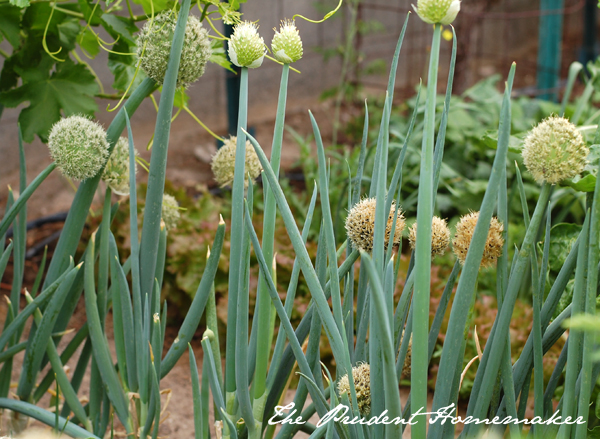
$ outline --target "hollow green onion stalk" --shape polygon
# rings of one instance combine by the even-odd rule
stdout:
[[[415,282],[413,299],[414,307],[413,343],[418,346],[427,346],[429,329],[430,276],[431,266],[431,234],[434,196],[433,187],[434,164],[433,159],[435,135],[435,107],[441,33],[442,26],[435,23],[430,56],[427,89],[424,132],[422,144],[421,160],[417,214],[417,234],[415,254]],[[427,349],[415,349],[412,354],[411,375],[411,406],[414,413],[421,408],[426,409],[427,405],[427,380],[428,360]],[[426,421],[422,416],[416,425],[412,425],[411,434],[413,438],[424,438],[426,434]]]

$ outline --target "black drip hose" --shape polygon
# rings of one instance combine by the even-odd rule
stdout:
[[[63,222],[67,219],[68,212],[61,212],[29,221],[26,226],[27,231],[38,228],[46,224]],[[62,229],[55,232],[41,241],[35,244],[26,251],[25,258],[30,259],[37,255],[46,246],[58,239],[62,230]],[[7,230],[5,237],[7,239],[12,238],[14,233],[12,227]]]

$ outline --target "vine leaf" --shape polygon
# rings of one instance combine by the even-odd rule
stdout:
[[[174,4],[174,0],[133,0],[134,3],[142,5],[145,14],[149,16],[153,13],[156,14],[166,9],[172,8]]]
[[[116,90],[123,92],[129,87],[129,85],[134,78],[136,68],[137,56],[133,55],[125,55],[119,53],[131,53],[135,52],[135,46],[130,46],[124,41],[120,41],[114,45],[112,50],[117,53],[110,52],[108,56],[108,66],[115,78],[112,87]],[[135,80],[131,89],[135,89],[146,77],[145,73],[140,69],[135,77]]]
[[[593,174],[589,174],[585,176],[574,181],[573,179],[569,179],[564,181],[559,184],[562,186],[566,186],[571,187],[576,190],[582,192],[593,192],[595,188],[596,180],[596,176],[592,175]]]
[[[104,13],[101,17],[102,25],[109,34],[118,41],[125,41],[130,45],[135,45],[135,38],[133,34],[138,31],[138,30],[133,21],[127,18]]]
[[[61,45],[65,50],[69,51],[75,48],[76,41],[81,29],[81,27],[76,19],[68,19],[63,21],[57,25],[57,31],[59,39]]]
[[[97,37],[90,29],[86,28],[78,35],[77,40],[81,48],[86,51],[88,55],[92,58],[96,57],[100,51],[100,46]]]
[[[0,5],[0,33],[11,45],[15,49],[19,47],[20,43],[20,30],[21,12],[18,8],[11,5]]]
[[[26,83],[19,87],[0,94],[0,102],[7,107],[15,107],[25,102],[30,102],[29,106],[21,111],[19,121],[23,134],[23,139],[27,142],[31,142],[36,134],[46,143],[51,126],[60,119],[62,110],[65,116],[76,114],[93,115],[98,108],[93,95],[98,92],[98,86],[89,70],[83,64],[75,64],[69,59],[62,63],[58,63],[55,71],[52,75]]]
[[[213,40],[212,45],[211,43],[212,49],[212,53],[209,60],[210,62],[218,65],[234,73],[237,73],[232,67],[230,62],[227,57],[224,47],[223,42],[218,40]]]
[[[100,4],[96,5],[89,0],[78,0],[78,4],[86,22],[87,22],[92,26],[99,26],[103,12],[102,8]]]

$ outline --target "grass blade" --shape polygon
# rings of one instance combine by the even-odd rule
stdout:
[[[352,199],[352,205],[349,209],[360,201],[361,189],[364,171],[364,166],[367,154],[367,147],[369,131],[369,116],[367,102],[365,99],[365,114],[361,144],[361,150],[360,152],[356,177],[354,179]],[[362,281],[359,273],[359,283],[357,292],[356,319],[356,328],[360,327],[363,308],[365,303],[366,283],[366,276],[362,276]],[[363,273],[361,261],[361,268],[360,273]],[[352,247],[348,244],[348,251]]]
[[[270,389],[265,410],[266,413],[271,413],[281,397],[283,390],[283,386],[291,373],[294,362],[294,353],[292,347],[288,345],[283,354],[275,375],[274,383],[280,383],[279,387],[274,384]],[[303,343],[308,335],[315,312],[315,306],[314,301],[310,301],[308,309],[297,328],[295,332],[296,337],[300,343]],[[354,265],[358,258],[359,252],[354,250],[349,257],[339,268],[340,281]],[[329,290],[329,281],[325,288],[325,296],[326,300],[330,297]]]
[[[155,371],[157,376],[160,376],[161,366],[161,362],[163,346],[161,323],[159,312],[158,311],[160,310],[157,306],[157,312],[152,315],[152,330],[151,334],[152,354]],[[157,280],[155,280],[155,285],[156,293],[155,297],[158,297],[159,289]]]
[[[84,377],[87,372],[87,366],[91,357],[92,352],[91,339],[87,338],[82,350],[79,358],[74,372],[71,381],[71,385],[76,393],[78,392]],[[64,404],[62,409],[61,416],[65,417],[69,415],[71,411],[69,408],[68,404]],[[63,365],[64,363],[67,361],[63,361]]]
[[[322,214],[323,216],[326,248],[329,261],[329,279],[338,279],[338,272],[336,248],[336,244],[331,213],[331,208],[329,198],[329,185],[326,170],[326,165],[324,148],[319,128],[310,110],[309,114],[317,147],[318,158],[319,182]],[[343,333],[343,320],[341,299],[339,282],[333,282],[331,285],[331,292],[333,309],[333,313],[340,333]],[[347,340],[344,336],[342,340]],[[344,344],[347,349],[347,343]],[[347,374],[351,371],[345,371]]]
[[[312,318],[308,343],[306,351],[306,357],[310,367],[313,369],[315,378],[320,378],[321,376],[319,369],[321,365],[319,361],[319,349],[321,330],[321,322],[317,312]],[[294,407],[304,407],[309,390],[307,384],[304,380],[300,380],[294,396]],[[277,437],[279,439],[291,439],[301,426],[297,424],[284,424]],[[320,381],[318,387],[321,392],[323,387]]]
[[[570,99],[571,94],[576,80],[578,76],[582,70],[584,66],[579,62],[575,61],[570,65],[568,75],[567,82],[564,93],[560,111],[560,116],[564,118],[566,107]]]
[[[576,264],[580,238],[578,237],[564,263],[542,307],[541,318],[543,329],[545,332],[550,321],[559,302],[561,296],[574,270]],[[533,364],[533,334],[530,334],[526,342],[519,359],[515,364],[513,368],[515,394],[519,394],[525,382],[525,378]],[[497,415],[504,416],[506,412],[504,410],[504,404],[503,402]],[[544,332],[544,338],[548,335]]]
[[[598,272],[597,268],[600,257],[599,242],[600,236],[600,179],[597,178],[590,215],[589,250],[588,255],[587,282],[585,294],[585,312],[594,316],[596,309],[596,296],[598,281]],[[575,428],[575,439],[582,439],[587,437],[587,428],[583,428],[587,423],[589,415],[589,401],[591,394],[591,385],[596,382],[592,380],[592,367],[594,347],[594,334],[589,332],[585,332],[583,337],[583,353],[581,373],[581,384],[578,405],[578,415],[583,417],[584,424],[578,424]],[[600,135],[600,127],[596,133]]]
[[[246,133],[246,134],[253,145],[265,172],[264,173],[268,179],[275,196],[278,205],[302,270],[307,281],[308,286],[323,321],[325,330],[330,341],[335,357],[341,359],[346,356],[343,350],[343,345],[342,338],[332,315],[324,293],[301,237],[286,199],[263,151],[254,137]]]
[[[24,207],[27,201],[40,185],[56,167],[56,163],[52,163],[41,172],[27,187],[24,191],[22,191],[18,198],[8,211],[6,213],[0,223],[0,236],[4,236],[6,232],[17,215]]]
[[[265,279],[269,288],[269,293],[276,310],[291,346],[299,366],[300,371],[314,382],[314,378],[309,365],[296,336],[282,303],[272,279],[267,269],[267,265],[260,247],[259,242],[251,222],[249,212],[246,206],[246,219],[245,224],[249,234],[256,255],[260,265],[261,265],[265,274]],[[319,406],[319,413],[325,413],[327,410],[325,405],[320,403],[319,400],[322,396],[317,392],[310,394]]]
[[[413,343],[418,347],[426,346],[429,330],[430,281],[431,273],[431,237],[434,195],[434,183],[433,179],[434,169],[434,145],[436,90],[439,62],[439,57],[441,34],[441,25],[437,24],[434,28],[430,56],[427,87],[427,95],[425,115],[425,124],[422,145],[417,212],[417,233],[415,251],[415,255],[414,318]],[[411,404],[412,410],[427,406],[427,351],[423,349],[415,349],[412,354],[411,369]],[[425,437],[426,431],[426,424],[424,418],[410,429],[412,437]]]
[[[267,388],[270,390],[273,386],[273,382],[283,353],[285,341],[285,331],[279,331],[276,341],[273,355],[267,378]],[[287,315],[291,316],[294,304],[300,269],[297,259],[295,259],[292,270],[290,281],[288,288],[284,307]],[[302,239],[305,244],[306,242],[312,221],[317,195],[317,185],[315,184],[302,232]]]
[[[194,353],[190,344],[188,344],[189,350],[189,361],[191,380],[193,406],[195,439],[203,439],[203,418],[202,414],[203,412],[200,385],[198,373],[198,369]]]
[[[401,182],[402,174],[402,169],[406,153],[408,149],[408,144],[411,138],[419,108],[419,104],[422,85],[420,82],[415,99],[415,105],[409,125],[401,151],[397,161],[390,185],[388,189],[385,208],[384,211],[389,213],[393,199],[394,194]]]
[[[42,280],[46,264],[48,246],[45,246],[43,255],[32,288],[31,293],[32,297],[36,297],[38,291]],[[0,280],[2,277],[2,270],[0,270]]]
[[[160,236],[160,230],[162,203],[164,192],[166,166],[173,105],[186,26],[189,13],[191,0],[183,0],[179,13],[171,45],[169,59],[162,88],[154,135],[152,152],[149,170],[145,209],[140,248],[140,269],[141,291],[142,296],[148,294],[150,298],[150,303],[154,303],[153,298],[154,277],[156,269]]]
[[[576,391],[576,384],[577,378],[581,370],[581,359],[583,351],[583,334],[581,330],[572,328],[569,333],[569,343],[565,379],[565,390],[563,396],[563,405],[562,414],[563,418],[570,416],[574,419],[577,410],[576,403],[577,392]],[[579,250],[575,275],[575,283],[573,291],[571,317],[584,313],[586,306],[586,281],[588,265],[588,252],[586,246],[582,245]],[[588,242],[590,219],[590,212],[588,211],[582,230],[581,235],[582,242]],[[559,437],[570,437],[571,428],[570,425],[562,425],[559,430]],[[594,302],[596,295],[594,290]]]
[[[235,367],[236,389],[236,395],[239,406],[239,411],[245,423],[250,438],[256,437],[255,434],[256,430],[260,428],[255,422],[250,395],[248,387],[249,383],[248,364],[248,332],[249,298],[250,242],[247,233],[243,233],[242,236],[243,245],[242,250],[242,257],[240,261],[240,270],[237,307],[236,340],[236,362]],[[249,215],[245,220],[251,222]]]
[[[53,330],[54,333],[61,333],[65,331],[72,316],[76,309],[83,291],[84,285],[84,270],[80,270],[71,288],[71,292],[69,293]],[[97,242],[95,246],[95,254],[98,255],[100,242],[102,238],[102,233],[100,229],[97,230]],[[118,202],[112,205],[111,218],[113,221],[117,212]],[[84,253],[79,260],[78,263],[84,262],[87,250],[87,246]],[[42,363],[42,365],[46,365],[46,358]],[[60,339],[60,338],[55,340],[56,345]],[[47,284],[45,280],[43,284]]]
[[[23,279],[25,266],[26,241],[27,225],[27,204],[24,203],[13,225],[15,244],[13,254],[13,279],[11,293],[11,299],[14,315],[18,314],[20,300],[19,300],[23,283]],[[26,176],[26,164],[21,129],[19,124],[18,129],[19,163],[19,178],[20,176],[19,193],[25,192],[27,187]]]
[[[393,345],[392,334],[392,330],[386,309],[387,307],[385,296],[379,277],[377,269],[373,261],[368,254],[362,252],[360,257],[366,260],[366,266],[370,278],[373,301],[371,302],[377,310],[378,317],[377,321],[380,327],[376,334],[381,338],[381,348],[383,359],[383,377],[385,392],[385,407],[388,412],[391,419],[402,416],[400,396],[398,390],[398,381],[396,377],[395,362],[395,351]],[[401,437],[401,429],[399,424],[395,423],[386,426],[385,433],[387,438],[391,439]]]
[[[390,70],[387,89],[386,100],[384,106],[384,113],[382,117],[374,163],[379,164],[384,155],[381,149],[384,133],[384,127],[386,131],[389,127],[389,117],[391,112],[391,108],[393,100],[398,62],[400,52],[403,42],[410,14],[409,12],[406,17],[397,43]],[[378,166],[374,166],[371,181],[369,196],[371,197],[375,196],[378,180],[379,170]]]
[[[112,191],[109,186],[105,191],[105,196],[102,221],[100,225],[101,234],[99,242],[98,270],[97,287],[98,306],[102,325],[104,328],[108,301],[107,293],[108,291],[109,269],[109,241],[111,217],[111,201]]]
[[[128,433],[132,432],[132,427],[128,409],[128,403],[123,390],[120,385],[119,379],[114,368],[108,347],[108,342],[104,333],[103,333],[98,309],[94,281],[94,253],[93,249],[95,244],[96,235],[94,233],[91,238],[86,257],[85,268],[85,298],[86,312],[92,344],[94,356],[103,382],[106,387],[106,391],[112,403],[119,418],[125,427]]]
[[[205,356],[203,364],[208,365],[207,374],[215,405],[215,412],[220,414],[224,422],[223,429],[223,437],[237,438],[237,432],[225,408],[225,404],[218,380],[215,370],[215,360],[212,355],[212,351],[211,342],[208,335],[205,333],[202,340],[202,344]]]
[[[484,358],[487,358],[487,362],[482,362],[476,377],[476,383],[481,382],[481,390],[476,394],[472,394],[471,401],[474,405],[473,416],[483,418],[490,402],[493,384],[497,373],[505,350],[508,334],[508,328],[521,282],[532,250],[533,242],[537,234],[545,207],[549,197],[550,185],[544,184],[529,227],[527,231],[515,267],[510,277],[505,299],[494,323],[493,332],[488,340],[484,353]],[[475,428],[469,430],[470,435]]]
[[[3,331],[0,335],[0,351],[3,350],[6,345],[15,332],[22,326],[30,315],[39,307],[43,307],[46,303],[60,286],[68,274],[76,268],[72,267],[64,273],[51,285],[45,289],[36,297],[32,303],[27,305],[14,319]]]
[[[14,345],[1,352],[0,353],[0,363],[2,363],[9,359],[14,357],[17,353],[21,352],[26,349],[27,345],[27,341]]]
[[[209,412],[209,404],[210,388],[208,368],[208,363],[203,362],[202,367],[202,384],[201,391],[202,411],[201,415],[203,428],[202,435],[203,439],[210,439]]]
[[[158,283],[158,287],[157,289],[158,293],[154,299],[152,310],[152,314],[160,311],[159,305],[160,303],[160,293],[162,289],[165,266],[167,246],[167,230],[163,223],[161,224],[158,247],[156,268],[154,277]]]
[[[475,228],[472,240],[458,285],[451,312],[438,374],[438,383],[446,383],[437,387],[434,397],[432,410],[436,411],[451,404],[452,390],[449,384],[456,380],[460,357],[462,366],[464,332],[469,310],[475,291],[475,285],[492,214],[497,198],[498,191],[505,166],[509,140],[510,128],[510,96],[515,69],[514,63],[509,74],[504,96],[501,112],[498,147],[487,189],[482,203],[478,222]],[[440,435],[441,423],[435,423],[430,426],[429,437],[434,438]]]
[[[136,362],[136,352],[135,339],[130,335],[134,333],[133,318],[133,314],[128,283],[123,270],[118,260],[118,252],[115,240],[111,233],[110,248],[110,263],[111,261],[113,322],[115,346],[117,355],[117,361],[121,378],[127,386],[127,389],[138,388],[136,370],[135,366]]]
[[[443,155],[448,118],[450,107],[450,102],[452,91],[457,51],[457,42],[455,30],[453,26],[450,26],[452,30],[452,50],[447,85],[442,115],[434,152],[434,165],[433,188],[433,193],[436,194],[438,188]],[[415,110],[418,105],[418,100],[415,105]]]
[[[189,310],[181,326],[176,339],[171,346],[161,363],[161,378],[167,375],[184,352],[185,347],[191,340],[197,328],[205,308],[214,280],[223,244],[225,229],[225,224],[221,217],[214,240],[211,253],[209,257],[199,285]]]
[[[89,332],[88,327],[86,322],[80,329],[69,343],[60,356],[60,362],[65,365],[76,352],[81,344],[87,339]],[[33,402],[37,403],[43,397],[54,381],[54,374],[52,370],[50,370],[37,386],[33,394]],[[77,391],[77,389],[73,388]]]
[[[544,407],[543,399],[544,391],[543,357],[542,338],[543,333],[541,319],[541,306],[543,299],[546,273],[549,255],[551,219],[551,209],[549,204],[547,208],[546,217],[546,231],[542,267],[538,275],[537,271],[537,261],[533,261],[536,252],[532,252],[532,263],[533,270],[532,277],[539,276],[536,283],[534,283],[532,296],[533,302],[533,325],[532,330],[534,338],[534,403],[534,415],[543,417]],[[539,430],[534,432],[537,438]]]
[[[554,405],[552,400],[559,383],[562,381],[563,373],[567,361],[569,340],[567,339],[556,362],[554,369],[546,387],[546,390],[544,395],[545,413],[545,417],[550,417],[554,410]]]
[[[245,170],[245,142],[244,129],[247,123],[248,91],[248,69],[243,67],[241,71],[236,153],[232,198],[231,246],[229,278],[227,324],[226,343],[226,359],[225,380],[226,400],[228,413],[232,414],[234,399],[233,393],[236,389],[235,367],[236,363],[236,332],[237,317],[236,313],[239,291],[239,273],[241,269],[241,261],[243,226],[243,206]]]
[[[9,260],[14,244],[12,240],[11,240],[9,244],[3,252],[1,257],[0,258],[0,280],[2,279],[4,272]]]
[[[588,80],[584,89],[576,104],[574,113],[571,118],[571,122],[576,125],[578,125],[579,120],[584,111],[588,104],[594,92],[595,88],[596,76],[592,75]]]
[[[271,330],[270,320],[271,306],[268,292],[263,277],[259,276],[257,300],[260,305],[257,312],[257,317],[259,324],[257,331],[257,343],[256,364],[253,385],[255,402],[261,400],[266,389],[267,365],[272,343],[272,339],[268,336]],[[271,154],[271,165],[275,175],[279,177],[279,172],[285,120],[285,110],[287,98],[287,88],[289,72],[289,64],[284,64],[282,72]],[[273,260],[276,211],[276,202],[267,182],[265,180],[263,189],[265,201],[264,210],[262,246],[265,257],[267,261]],[[262,420],[262,412],[257,418]]]
[[[131,369],[135,366],[136,371],[132,375],[133,381],[128,382],[132,391],[137,391],[142,383],[138,372],[142,370],[142,351],[144,346],[143,341],[143,319],[140,264],[140,247],[138,239],[137,200],[136,184],[135,173],[130,172],[130,213],[129,217],[130,227],[131,252],[130,259],[130,267],[132,283],[132,295],[133,317],[131,321],[133,322],[133,338],[135,342],[135,359],[136,363],[130,365]],[[130,169],[135,169],[135,152],[132,132],[128,111],[124,112],[128,135],[129,157]],[[122,308],[125,310],[129,308]]]
[[[78,399],[76,391],[73,389],[64,369],[63,364],[53,343],[48,340],[46,344],[46,352],[49,358],[56,381],[59,386],[65,401],[71,408],[75,415],[89,432],[92,427],[83,407]],[[35,321],[39,328],[43,328],[43,322],[44,318],[38,307],[34,314]],[[34,299],[26,292],[27,299],[30,303]],[[53,312],[49,306],[44,314],[44,317],[49,312]],[[58,415],[58,409],[54,412]]]
[[[21,400],[29,400],[30,395],[36,380],[45,351],[47,343],[52,343],[51,338],[51,332],[59,313],[60,309],[78,271],[81,265],[78,265],[75,269],[71,270],[61,283],[45,309],[44,317],[37,329],[34,336],[29,342],[23,362],[21,377],[18,384],[17,394]]]
[[[29,403],[12,399],[4,398],[0,398],[0,408],[8,409],[23,414],[39,421],[49,426],[55,426],[56,420],[55,414]],[[92,439],[101,439],[82,428],[59,416],[58,421],[59,430],[68,435],[75,438]]]

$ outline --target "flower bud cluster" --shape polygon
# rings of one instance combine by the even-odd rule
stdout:
[[[479,218],[479,212],[472,212],[462,217],[456,227],[456,233],[452,243],[454,252],[461,264],[464,264],[473,235],[475,227]],[[487,268],[493,266],[497,259],[501,256],[504,243],[503,232],[503,225],[494,217],[492,217],[484,249],[481,265],[482,268]]]
[[[130,190],[129,177],[130,162],[129,151],[129,143],[127,138],[121,137],[117,142],[106,164],[102,177],[103,181],[109,186],[114,193],[124,196],[129,195]],[[137,164],[134,169],[134,173],[137,173]],[[136,156],[138,155],[136,150],[135,152]]]
[[[275,33],[271,45],[273,56],[279,61],[285,64],[295,62],[301,59],[303,54],[303,48],[299,33],[293,21],[289,20],[284,20],[281,24],[279,32],[275,28]]]
[[[163,197],[162,203],[161,218],[164,223],[167,230],[175,228],[180,218],[179,205],[176,199],[172,195],[164,194]]]
[[[449,25],[454,21],[460,10],[460,0],[418,0],[417,5],[412,7],[415,11],[424,22],[431,24],[438,24]]]
[[[263,38],[258,33],[258,26],[254,23],[245,21],[235,26],[234,31],[229,41],[228,48],[229,57],[232,63],[239,67],[257,68],[261,66],[266,53],[266,49]]]
[[[442,256],[448,247],[450,239],[450,231],[445,220],[435,216],[432,219],[432,235],[431,250],[432,258],[436,256]],[[412,250],[416,249],[416,239],[417,223],[414,223],[409,230],[409,243]]]
[[[174,34],[178,16],[170,10],[157,15],[154,19],[147,22],[139,33],[137,43],[137,55],[141,61],[141,69],[150,77],[162,85],[166,73]],[[204,74],[206,65],[212,54],[211,44],[207,32],[202,26],[201,22],[195,16],[189,16],[187,21],[182,50],[177,81],[177,86],[187,86],[196,81]]]
[[[82,181],[97,175],[107,161],[109,154],[109,144],[106,138],[106,133],[101,125],[82,116],[70,116],[60,120],[54,124],[49,134],[48,143],[51,157],[65,176],[74,180]]]
[[[551,184],[555,184],[578,175],[583,171],[587,163],[587,158],[589,151],[581,134],[574,124],[562,117],[553,116],[546,119],[533,128],[524,141],[522,154],[525,166],[537,181]]]
[[[237,141],[237,136],[233,136],[225,140],[222,146],[213,157],[211,167],[216,180],[221,187],[228,186],[232,187],[234,178]],[[250,178],[255,179],[260,175],[262,168],[256,152],[247,139],[245,146],[245,176],[250,175]],[[246,177],[244,180],[245,188],[249,185]]]
[[[347,235],[351,242],[354,248],[370,253],[372,252],[373,246],[375,223],[376,198],[365,198],[356,204],[349,212],[345,224]],[[400,244],[402,233],[405,227],[404,216],[399,208],[392,242],[394,246]],[[385,243],[386,249],[392,232],[393,220],[396,208],[395,203],[392,203],[389,213],[385,233]]]
[[[370,373],[370,366],[366,363],[362,363],[351,369],[352,373],[359,411],[364,416],[369,416],[371,411]],[[351,395],[348,375],[346,374],[340,378],[337,384],[337,388],[339,396],[342,397],[345,393],[351,401]]]

